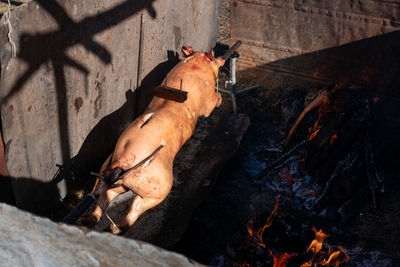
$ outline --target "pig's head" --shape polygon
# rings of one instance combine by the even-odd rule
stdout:
[[[220,67],[224,65],[225,61],[223,57],[219,57],[215,58],[214,55],[213,49],[211,47],[209,52],[195,52],[191,46],[183,46],[182,49],[183,56],[188,59],[191,58],[198,60],[202,62],[205,62],[210,65],[208,65],[212,70],[215,76],[218,76],[218,72]]]

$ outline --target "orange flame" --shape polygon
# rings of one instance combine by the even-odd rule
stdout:
[[[345,249],[339,246],[339,250],[331,254],[327,261],[324,260],[322,263],[323,266],[337,266],[342,263],[347,262],[348,262],[350,258]],[[343,256],[341,259],[340,256]]]
[[[287,261],[293,257],[294,255],[295,254],[286,253],[275,255],[274,255],[271,253],[274,259],[274,263],[273,267],[283,267],[287,266]]]
[[[307,248],[306,252],[311,252],[315,254],[316,254],[322,249],[323,243],[327,236],[322,230],[317,231],[315,227],[312,228],[312,229],[315,233],[315,238],[311,243],[309,247]]]
[[[266,245],[263,239],[263,234],[266,229],[270,227],[277,214],[277,212],[279,205],[279,201],[280,195],[277,195],[276,200],[276,202],[273,210],[266,220],[266,224],[262,227],[260,228],[256,231],[251,228],[251,226],[252,222],[250,221],[247,225],[247,229],[249,236],[256,238],[259,245],[265,249],[266,249]],[[295,255],[289,253],[277,254],[276,255],[270,250],[267,251],[272,255],[274,259],[274,263],[273,267],[284,267],[289,259]]]
[[[331,248],[328,248],[329,251],[323,250],[324,246],[324,242],[328,235],[321,230],[323,229],[318,230],[314,227],[311,229],[315,232],[315,237],[314,239],[306,250],[306,252],[312,253],[312,259],[302,264],[301,267],[324,266],[338,266],[342,263],[349,261],[349,257],[347,253],[343,248],[339,246],[339,250],[333,252]],[[279,199],[280,195],[276,196],[276,201],[274,209],[268,217],[264,226],[260,228],[256,231],[251,227],[252,223],[250,220],[247,225],[247,229],[249,236],[254,237],[259,245],[265,249],[273,256],[274,262],[273,267],[283,267],[287,266],[288,259],[289,260],[296,255],[295,254],[287,253],[274,254],[270,249],[266,248],[266,245],[263,239],[263,234],[266,229],[270,227],[277,214],[277,212],[279,205]],[[237,266],[241,267],[250,267],[249,263],[243,263]]]
[[[309,137],[308,140],[311,140],[315,138],[320,129],[315,130]]]
[[[256,231],[254,231],[251,227],[251,220],[247,225],[247,229],[249,236],[254,237],[258,240],[258,244],[264,248],[266,248],[266,246],[264,242],[262,237],[265,230],[265,229],[269,228],[273,221],[276,216],[279,205],[279,199],[280,195],[277,195],[276,200],[276,202],[273,210],[267,219],[267,221],[265,225]]]
[[[302,264],[301,267],[308,267],[315,266],[315,264],[319,264],[323,266],[339,266],[341,263],[348,262],[349,258],[348,254],[346,252],[343,248],[339,247],[339,250],[333,252],[330,247],[327,252],[321,251],[323,246],[324,241],[328,235],[321,230],[317,231],[313,226],[313,230],[315,233],[315,237],[308,248],[307,248],[306,252],[312,252],[313,256],[311,260],[307,262]]]
[[[330,144],[331,146],[334,142],[338,137],[337,133],[335,133],[331,136]]]

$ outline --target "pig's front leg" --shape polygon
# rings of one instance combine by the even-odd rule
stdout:
[[[127,192],[128,189],[122,186],[112,188],[107,190],[106,188],[101,191],[100,196],[92,213],[81,218],[81,222],[85,225],[89,226],[98,223],[104,211],[108,206],[112,200],[120,194]],[[100,172],[102,175],[109,164],[112,156],[112,153],[103,164],[100,170]],[[97,188],[101,184],[99,178],[98,178],[91,193],[94,194]]]
[[[216,92],[211,95],[213,96],[208,96],[209,100],[207,101],[206,108],[204,116],[207,117],[210,115],[215,108],[220,106],[222,102],[222,98],[220,93],[218,92]]]
[[[106,190],[101,193],[99,199],[95,208],[91,215],[92,215],[92,219],[94,219],[98,223],[100,219],[103,214],[103,213],[107,208],[110,203],[119,195],[128,191],[128,189],[121,185],[121,186],[116,187],[112,188]]]
[[[221,106],[222,102],[222,97],[220,93],[218,92],[216,92],[216,103],[215,107],[217,107],[217,108]]]

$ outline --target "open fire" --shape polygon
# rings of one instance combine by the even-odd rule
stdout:
[[[375,214],[383,191],[383,174],[378,146],[379,133],[375,127],[379,114],[383,96],[374,93],[369,86],[338,84],[333,86],[310,88],[305,98],[304,111],[301,113],[302,100],[298,91],[283,97],[279,107],[282,117],[273,120],[283,124],[273,124],[271,118],[262,118],[264,110],[256,109],[252,127],[244,138],[242,149],[230,168],[223,177],[224,180],[207,207],[202,210],[201,217],[210,217],[206,220],[208,233],[219,232],[215,236],[221,239],[217,254],[210,259],[211,266],[303,266],[390,266],[391,261],[381,252],[372,253],[358,239],[359,232],[354,233],[349,230],[349,225],[364,219],[365,214]],[[243,211],[242,218],[228,210],[240,206]],[[211,212],[221,215],[226,213],[227,219],[213,218]],[[238,221],[237,225],[226,225],[233,217]],[[214,208],[216,201],[221,201],[221,209]],[[281,195],[275,203],[271,198]],[[223,240],[221,232],[230,237]],[[222,228],[232,229],[237,232],[230,232]],[[247,233],[243,226],[247,221]],[[193,231],[199,231],[200,223]],[[288,136],[283,136],[283,132],[288,132]],[[286,120],[294,123],[281,123]],[[265,219],[265,213],[271,214]],[[199,236],[195,236],[196,243]]]
[[[340,208],[347,204],[355,193],[368,184],[372,197],[373,205],[376,206],[376,193],[383,189],[383,178],[376,164],[376,156],[370,133],[375,117],[375,107],[379,101],[377,97],[371,94],[363,87],[337,85],[319,91],[314,99],[305,108],[291,129],[284,143],[282,152],[278,153],[278,158],[271,163],[262,171],[258,175],[258,179],[263,180],[270,184],[279,192],[284,194],[289,193],[301,198],[306,210],[313,212],[321,212],[328,207],[334,206],[334,212],[340,212]],[[309,188],[306,195],[303,189],[307,183]],[[318,113],[312,112],[318,107]],[[302,193],[297,191],[302,189]]]
[[[371,128],[376,118],[376,112],[380,99],[363,86],[350,86],[342,84],[314,90],[314,99],[305,104],[305,112],[301,113],[285,140],[281,143],[282,137],[271,125],[256,130],[252,145],[249,156],[243,159],[243,165],[246,170],[247,179],[242,180],[240,187],[251,180],[260,195],[255,197],[255,187],[249,193],[254,195],[250,199],[251,219],[247,224],[247,237],[236,243],[228,246],[227,251],[221,258],[214,258],[214,266],[272,266],[276,267],[283,266],[353,266],[359,259],[361,253],[357,248],[357,240],[340,228],[349,218],[362,212],[365,207],[374,208],[383,186],[383,178],[377,160],[375,137]],[[262,198],[271,204],[271,195],[278,195],[274,208],[269,204],[262,204]],[[268,218],[261,219],[261,211],[270,211]],[[264,139],[258,138],[261,134],[266,135]],[[378,258],[370,262],[379,262]],[[388,263],[385,258],[381,262]],[[328,233],[330,237],[327,243]]]
[[[308,247],[302,254],[291,252],[274,252],[273,249],[268,248],[268,240],[264,240],[264,232],[269,229],[274,220],[277,215],[279,203],[279,194],[276,199],[276,203],[274,209],[268,217],[265,224],[256,231],[252,226],[253,222],[251,220],[247,225],[247,229],[250,239],[256,243],[252,242],[248,244],[256,244],[268,252],[269,255],[273,257],[273,267],[283,267],[290,266],[290,261],[295,258],[305,260],[300,264],[297,259],[295,264],[302,267],[331,266],[339,266],[341,264],[349,261],[349,257],[345,249],[340,246],[336,248],[329,245],[329,244],[324,241],[329,236],[321,230],[323,229],[317,230],[314,226],[312,229],[316,235]],[[236,266],[245,267],[252,265],[246,262],[238,264]]]

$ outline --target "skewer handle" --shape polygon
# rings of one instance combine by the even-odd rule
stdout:
[[[224,59],[226,60],[230,58],[236,51],[240,46],[241,44],[241,40],[238,40],[223,56]]]

